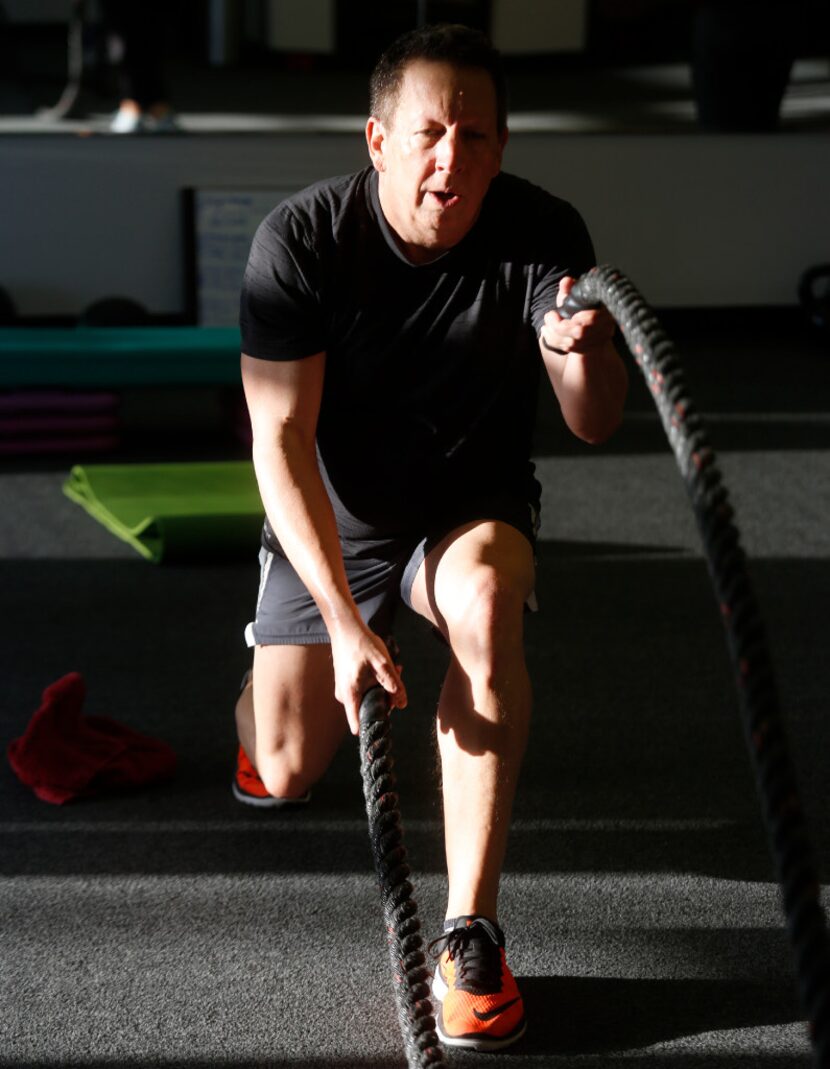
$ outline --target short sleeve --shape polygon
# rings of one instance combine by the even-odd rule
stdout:
[[[556,306],[559,283],[565,275],[577,278],[596,264],[594,248],[586,226],[579,212],[566,201],[554,200],[555,209],[547,213],[546,225],[539,232],[545,251],[537,265],[536,277],[531,297],[531,315],[534,328],[538,336],[541,331],[545,314]]]
[[[281,205],[268,215],[256,230],[243,279],[240,300],[240,324],[243,352],[257,358],[272,360],[297,360],[325,350],[325,336],[320,295],[320,265],[313,250],[304,237],[302,225],[289,206]]]

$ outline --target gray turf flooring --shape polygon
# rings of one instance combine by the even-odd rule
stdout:
[[[37,802],[4,765],[0,771],[0,1064],[8,1066],[224,1066],[242,1069],[396,1069],[403,1066],[353,744],[343,748],[308,811],[291,817],[241,810],[228,791],[233,752],[232,701],[247,655],[239,640],[256,589],[255,561],[153,567],[116,541],[59,493],[66,465],[40,462],[0,475],[0,645],[2,742],[20,733],[46,685],[70,669],[82,672],[88,685],[87,712],[107,714],[171,742],[181,758],[176,779],[146,792],[56,808]],[[528,655],[535,686],[536,717],[519,797],[500,906],[512,963],[526,997],[531,1026],[521,1046],[499,1056],[451,1055],[458,1066],[776,1069],[807,1068],[810,1056],[717,613],[681,487],[642,394],[634,389],[628,425],[613,444],[596,451],[566,444],[554,421],[543,423],[538,453],[546,496],[537,588],[543,612],[528,622]],[[793,377],[782,381],[779,361],[754,351],[692,367],[738,517],[770,638],[805,805],[826,876],[830,844],[827,618],[830,583],[830,412],[825,351],[807,346],[786,355]],[[406,613],[398,623],[412,707],[394,720],[402,810],[422,920],[431,935],[443,916],[444,878],[431,723],[444,654],[422,625]]]

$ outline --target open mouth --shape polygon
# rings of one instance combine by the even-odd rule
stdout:
[[[460,196],[451,189],[446,191],[428,191],[427,197],[434,204],[438,205],[443,208],[448,208],[457,204],[461,200]]]

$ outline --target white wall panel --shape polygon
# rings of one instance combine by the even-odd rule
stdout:
[[[794,305],[799,274],[808,266],[830,258],[830,206],[826,191],[830,168],[830,139],[817,133],[738,137],[695,135],[654,136],[517,133],[510,140],[504,166],[577,204],[590,226],[600,260],[616,262],[657,306]],[[328,175],[348,172],[364,165],[366,153],[362,137],[357,133],[142,138],[7,137],[0,158],[0,279],[24,315],[76,314],[97,297],[119,293],[139,299],[155,313],[178,313],[184,308],[184,245],[180,191],[185,187],[296,188]]]

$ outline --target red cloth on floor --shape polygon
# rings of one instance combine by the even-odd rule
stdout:
[[[83,678],[79,673],[70,673],[49,686],[43,693],[41,706],[32,717],[23,735],[8,744],[7,755],[12,768],[20,780],[32,789],[40,799],[55,804],[62,804],[73,799],[141,786],[171,776],[176,766],[176,753],[164,742],[142,734],[108,717],[84,715],[82,711],[86,690]]]

